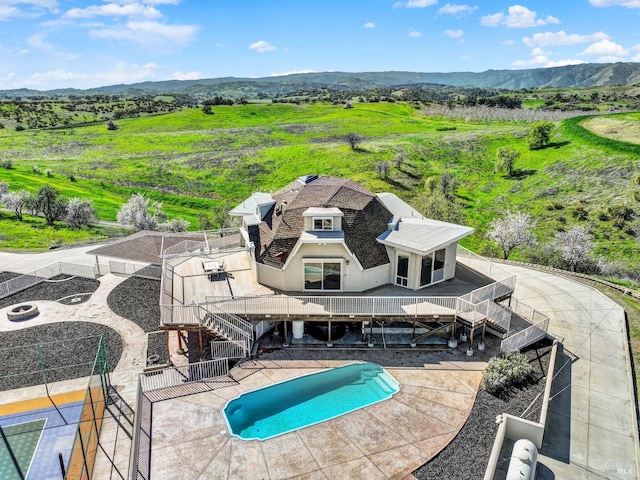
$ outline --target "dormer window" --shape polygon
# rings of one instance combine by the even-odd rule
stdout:
[[[313,230],[333,230],[333,217],[313,217]]]

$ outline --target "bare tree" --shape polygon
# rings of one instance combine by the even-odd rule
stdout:
[[[588,261],[594,245],[591,235],[586,227],[582,226],[575,226],[565,232],[560,232],[556,233],[555,237],[559,243],[559,248],[563,259],[570,265],[571,271],[576,271],[576,268]]]
[[[446,172],[441,175],[440,180],[440,186],[442,193],[444,197],[450,199],[454,197],[457,187],[457,182],[454,176],[447,172]]]
[[[353,132],[350,132],[345,135],[345,140],[352,150],[357,150],[364,139],[359,135]]]
[[[376,165],[376,173],[380,176],[386,178],[388,177],[390,170],[390,163],[387,161],[378,161]]]
[[[87,199],[72,198],[69,202],[67,209],[67,213],[64,220],[71,229],[79,229],[83,227],[92,225],[96,222],[97,216],[92,201]]]
[[[515,162],[520,158],[521,154],[516,148],[509,146],[503,146],[499,147],[496,153],[496,163],[495,167],[497,172],[506,171],[508,177],[512,177],[514,172]]]
[[[529,214],[518,212],[512,212],[508,211],[504,217],[500,219],[494,219],[489,226],[490,228],[486,235],[487,238],[497,243],[502,251],[504,260],[508,258],[512,250],[517,247],[527,245],[535,245],[537,239],[532,231],[536,223]]]
[[[128,202],[121,207],[117,215],[117,220],[121,225],[132,226],[137,230],[157,230],[161,220],[158,216],[162,216],[162,220],[167,219],[161,211],[162,207],[162,202],[154,202],[140,194],[132,194]]]
[[[1,199],[5,207],[13,212],[16,216],[19,221],[23,221],[23,211],[26,207],[26,204],[31,195],[25,190],[20,190],[17,192],[8,192],[2,195]]]

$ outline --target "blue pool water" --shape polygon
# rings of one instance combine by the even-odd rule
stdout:
[[[246,393],[228,402],[224,410],[224,415],[232,435],[247,440],[263,440],[311,425],[319,423],[353,411],[389,398],[399,391],[399,384],[390,374],[379,365],[371,363],[356,363],[303,376]]]

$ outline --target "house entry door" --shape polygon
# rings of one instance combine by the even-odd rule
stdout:
[[[396,278],[396,285],[406,287],[408,286],[408,274],[409,258],[405,256],[398,255],[397,259]]]

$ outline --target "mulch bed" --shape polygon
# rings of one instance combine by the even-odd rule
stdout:
[[[90,375],[98,345],[98,336],[102,335],[105,340],[108,363],[110,372],[117,365],[122,353],[122,340],[116,331],[106,326],[85,322],[57,322],[9,332],[2,332],[2,350],[0,350],[0,390],[10,390],[53,382],[73,379]],[[39,300],[59,300],[63,298],[95,291],[99,285],[98,280],[61,275],[51,279],[64,281],[43,282],[0,300],[0,307],[26,302],[33,302]],[[0,282],[21,276],[11,272],[0,272]],[[87,300],[91,295],[81,295],[81,300],[78,304]],[[78,385],[79,390],[86,385]],[[42,367],[46,372],[43,378]],[[35,347],[36,342],[41,346]]]
[[[532,383],[525,387],[512,391],[507,398],[498,398],[480,389],[468,420],[453,441],[432,460],[412,474],[420,480],[434,479],[463,480],[483,479],[498,427],[495,422],[496,416],[505,413],[521,416],[538,395],[544,391],[551,350],[551,341],[545,340],[535,344],[523,351],[529,358],[534,371],[534,378]],[[538,422],[542,395],[524,418]]]
[[[0,308],[24,302],[31,302],[39,300],[45,300],[56,301],[63,298],[83,293],[94,292],[100,284],[98,280],[79,277],[70,277],[66,275],[60,275],[50,279],[54,281],[46,281],[35,285],[26,289],[4,298],[0,299]],[[9,278],[2,279],[9,272],[3,272],[0,276],[0,281],[7,281]],[[79,303],[87,300],[90,296],[84,295]],[[15,274],[8,274],[14,277],[21,275]]]
[[[2,333],[2,344],[3,348],[0,352],[0,390],[10,390],[43,384],[45,380],[41,371],[41,364],[46,369],[46,383],[73,379],[90,375],[98,346],[97,336],[102,335],[105,340],[109,370],[115,368],[122,354],[122,340],[116,331],[106,326],[85,322],[59,322],[26,328],[21,330]],[[84,389],[86,385],[78,383],[78,389]],[[33,345],[40,342],[40,349]]]
[[[114,313],[137,324],[146,332],[153,332],[158,330],[160,321],[160,309],[159,305],[160,293],[160,281],[140,278],[136,277],[130,277],[114,288],[110,293],[107,299],[108,305]]]

